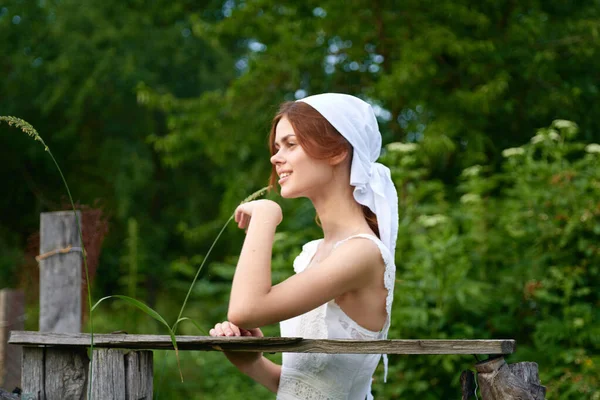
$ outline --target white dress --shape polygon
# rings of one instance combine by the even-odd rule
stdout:
[[[284,353],[282,357],[282,370],[276,400],[364,400],[373,398],[370,392],[372,377],[381,357],[381,354],[335,354],[313,353]],[[383,329],[378,332],[367,330],[356,323],[332,300],[302,315],[280,322],[281,337],[300,337],[314,339],[336,339],[375,340],[386,339],[390,324],[390,316],[395,276],[394,258],[378,238],[371,235],[362,234],[353,236],[336,243],[334,248],[348,240],[355,238],[366,238],[375,242],[380,250],[385,265],[384,284],[388,292],[386,300],[387,317]],[[322,239],[309,242],[303,246],[302,251],[294,261],[294,271],[300,274],[310,263]],[[384,354],[385,375],[387,373],[387,358]]]

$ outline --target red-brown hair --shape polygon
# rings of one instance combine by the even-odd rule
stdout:
[[[305,102],[285,102],[280,107],[278,112],[273,119],[269,137],[269,147],[272,156],[277,152],[275,147],[276,127],[280,120],[285,117],[291,124],[299,144],[310,157],[322,160],[331,158],[345,152],[352,156],[352,146],[321,114]],[[368,225],[379,238],[379,229],[376,215],[366,206],[362,206],[363,213]],[[273,190],[277,190],[278,175],[273,164],[269,182],[270,186]]]

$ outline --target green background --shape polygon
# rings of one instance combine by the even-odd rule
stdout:
[[[61,164],[76,202],[88,213],[89,250],[101,256],[92,266],[94,300],[109,294],[131,295],[158,310],[170,323],[174,323],[190,283],[215,237],[239,201],[266,184],[270,168],[266,134],[279,103],[328,90],[362,96],[375,107],[385,146],[381,161],[390,167],[399,193],[400,227],[396,257],[397,277],[390,338],[515,338],[519,346],[508,362],[537,361],[548,399],[600,399],[600,189],[599,148],[589,144],[600,142],[600,3],[596,1],[345,1],[78,1],[10,0],[0,3],[0,114],[20,117],[34,125]],[[0,127],[0,180],[0,287],[24,288],[28,300],[26,329],[36,330],[38,317],[37,238],[40,212],[68,209],[60,177],[41,145],[4,123]],[[221,354],[182,352],[184,383],[180,383],[174,353],[155,352],[155,398],[236,399],[273,396],[230,366]],[[391,356],[388,382],[384,385],[382,365],[375,374],[374,396],[383,399],[459,399],[459,372],[473,366],[473,357],[457,356]],[[225,318],[229,289],[243,235],[231,224],[218,242],[193,290],[184,315],[196,319],[206,330]],[[271,194],[283,207],[284,218],[274,247],[273,280],[286,279],[303,242],[319,237],[311,204],[304,200],[284,201]],[[94,314],[95,332],[166,333],[153,319],[117,300],[103,303]],[[182,324],[180,333],[200,334],[192,324]],[[270,326],[265,334],[278,335],[278,326]]]

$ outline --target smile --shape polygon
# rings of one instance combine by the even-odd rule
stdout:
[[[287,180],[292,173],[290,172],[285,172],[280,174],[280,178],[278,182],[281,185]]]

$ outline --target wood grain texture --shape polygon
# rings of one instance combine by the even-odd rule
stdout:
[[[150,351],[133,351],[125,354],[125,368],[126,380],[125,384],[126,390],[127,400],[152,400],[153,396],[153,353]]]
[[[97,399],[126,400],[125,367],[125,355],[123,350],[113,349],[99,349],[94,352],[93,363],[93,368],[92,391],[91,389],[92,398]]]
[[[63,254],[56,254],[40,261],[40,307],[39,330],[49,332],[70,332],[77,333],[81,331],[81,320],[82,254],[79,250]],[[63,249],[69,246],[81,247],[81,244],[74,213],[69,211],[59,212],[41,213],[40,230],[40,255],[58,249]],[[78,210],[78,217],[81,221],[81,215]]]
[[[297,338],[267,337],[263,338],[253,337],[217,337],[195,336],[177,336],[179,350],[220,351],[290,352],[365,354],[485,354],[489,355],[500,354],[509,354],[515,351],[515,341],[506,339],[500,340],[384,340],[366,341],[344,340],[317,340]],[[154,349],[173,349],[170,337],[165,335],[94,334],[94,346],[99,348]],[[65,347],[90,346],[90,334],[66,334],[20,331],[13,331],[8,342],[28,346],[43,345]]]
[[[477,363],[475,367],[478,373],[477,379],[483,400],[544,400],[545,396],[545,387],[539,385],[539,379],[534,379],[538,375],[536,363],[517,363],[523,365],[518,365],[514,367],[509,367],[506,363],[503,357],[499,357]]]
[[[546,387],[541,385],[538,370],[538,364],[534,362],[518,362],[520,363],[509,364],[508,366],[511,373],[515,376],[520,379],[528,385],[528,390],[535,400],[545,400]]]
[[[21,330],[24,328],[25,302],[23,290],[9,289],[0,289],[0,386],[10,390],[21,386],[21,369],[22,347],[15,345],[8,346],[9,332],[13,330]]]
[[[29,347],[23,349],[22,366],[22,387],[22,398],[30,400],[41,400],[45,399],[43,390],[45,377],[44,370],[44,361],[45,355],[44,348]]]
[[[89,361],[86,347],[33,347],[25,346],[23,356],[23,391],[21,399],[36,400],[86,400],[89,381]],[[93,376],[91,392],[94,399],[139,400],[152,400],[153,391],[153,359],[151,351],[130,351],[119,349],[102,348],[94,350]]]
[[[88,396],[86,392],[89,360],[85,348],[70,349],[60,348],[45,348],[44,371],[45,369],[44,390],[46,395],[45,400],[83,400]],[[26,347],[24,351],[29,351]]]

